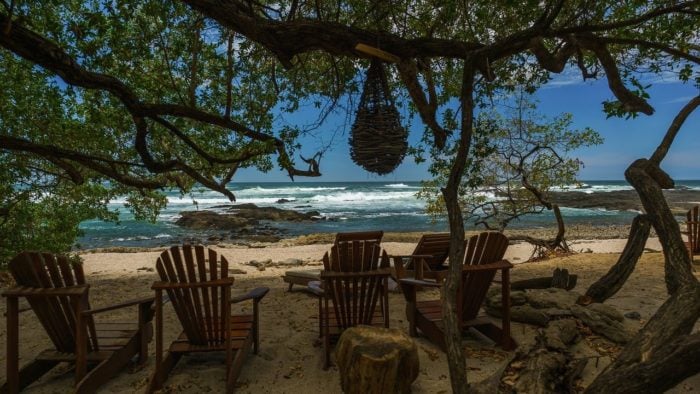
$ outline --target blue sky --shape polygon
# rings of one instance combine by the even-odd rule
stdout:
[[[649,90],[651,96],[650,103],[657,111],[651,116],[641,115],[633,119],[606,118],[602,108],[602,102],[613,98],[605,80],[582,82],[579,75],[560,76],[536,94],[540,113],[550,117],[566,112],[573,113],[574,128],[591,127],[599,132],[605,140],[602,145],[577,151],[571,154],[583,160],[585,166],[578,177],[583,180],[624,180],[624,170],[633,160],[649,156],[658,144],[678,111],[693,97],[700,93],[692,84],[683,84],[669,80],[656,80]],[[321,164],[322,178],[296,178],[298,182],[339,181],[416,181],[429,178],[426,164],[416,165],[411,158],[406,158],[394,173],[382,177],[366,172],[351,161],[347,143],[348,135],[339,132],[335,137],[333,147],[325,156]],[[662,166],[674,179],[700,179],[700,113],[696,112],[690,116],[681,130]],[[264,175],[253,169],[242,169],[236,176],[237,182],[266,182],[289,181],[285,173],[276,168]],[[417,141],[421,136],[423,125],[415,121],[410,131],[409,143]],[[318,146],[318,140],[310,138],[302,141],[305,146]],[[330,125],[343,123],[342,116],[328,120]],[[313,153],[305,148],[302,153]],[[328,126],[328,131],[337,126]]]

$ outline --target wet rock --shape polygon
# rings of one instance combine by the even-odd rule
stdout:
[[[281,198],[276,201],[277,204],[280,204],[292,202],[295,200],[284,199],[286,198]]]
[[[192,229],[207,229],[230,230],[234,230],[251,224],[254,222],[247,218],[241,217],[234,215],[225,215],[210,211],[184,211],[179,213],[181,216],[175,223],[180,226]]]
[[[257,235],[252,235],[246,236],[246,240],[251,241],[262,243],[273,243],[277,242],[283,238],[279,237],[281,236],[275,235],[255,234]]]
[[[608,210],[635,211],[641,211],[643,208],[638,195],[634,190],[619,190],[602,193],[588,193],[575,191],[557,192],[552,192],[552,200],[560,206],[575,208],[603,208]],[[698,198],[698,190],[686,190],[674,189],[663,191],[664,196],[670,208],[675,215],[684,215],[686,211],[692,207]]]
[[[320,216],[320,212],[316,211],[310,211],[305,213],[294,210],[288,210],[275,207],[259,207],[254,204],[251,203],[245,204],[234,205],[227,210],[239,217],[257,220],[282,221],[301,221],[312,220],[313,217]]]

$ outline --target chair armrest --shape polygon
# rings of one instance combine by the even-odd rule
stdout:
[[[441,287],[443,283],[437,282],[427,281],[415,279],[400,279],[400,283],[410,286],[415,286],[436,287]]]
[[[435,255],[425,254],[417,254],[415,255],[389,255],[390,258],[394,259],[398,258],[402,259],[407,258],[431,258],[435,257]]]
[[[46,297],[75,296],[81,296],[87,293],[90,285],[79,285],[75,286],[71,286],[58,288],[43,288],[21,287],[17,287],[6,290],[2,294],[3,297]]]
[[[128,301],[121,303],[100,308],[96,308],[88,310],[82,312],[83,315],[92,315],[113,310],[120,309],[136,305],[144,305],[146,306],[153,303],[155,301],[155,297],[146,297],[148,298],[137,299]]]
[[[346,272],[324,271],[321,272],[321,279],[330,278],[346,278],[361,277],[384,276],[390,276],[392,271],[388,268],[379,269],[370,271],[358,272]]]
[[[462,267],[463,272],[466,271],[472,272],[475,271],[484,271],[504,269],[509,269],[514,267],[508,260],[501,260],[496,262],[492,263],[477,265],[466,265]]]
[[[247,300],[254,300],[254,302],[258,302],[271,290],[267,287],[259,287],[252,290],[246,294],[234,297],[231,298],[231,303],[238,303]]]
[[[164,281],[155,282],[150,289],[157,290],[183,289],[185,288],[204,288],[211,287],[232,286],[234,279],[232,278],[223,278],[204,282],[186,282],[182,283],[172,282],[162,282]]]

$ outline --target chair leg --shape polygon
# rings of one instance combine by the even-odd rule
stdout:
[[[156,363],[156,367],[154,373],[151,378],[147,392],[152,393],[156,391],[161,389],[169,374],[175,366],[182,356],[182,354],[178,353],[173,354],[173,353],[168,352],[165,356],[160,363]]]
[[[406,306],[406,312],[407,318],[409,322],[409,335],[412,337],[416,337],[418,336],[415,322],[415,313],[416,315],[415,305],[408,303]]]
[[[239,349],[235,353],[233,357],[231,365],[227,365],[227,384],[226,393],[232,393],[235,389],[235,385],[239,376],[245,360],[251,349],[253,346],[252,339],[250,336],[246,339],[246,343]]]
[[[6,373],[7,381],[3,387],[8,386],[7,392],[12,393],[16,393],[20,390],[19,361],[19,326],[18,322],[19,318],[18,297],[7,297],[6,303],[7,303],[6,317],[7,337],[6,349],[7,353],[6,366]]]
[[[139,305],[139,352],[138,363],[142,365],[145,364],[148,358],[148,344],[153,336],[153,326],[151,322],[152,316],[150,310],[150,305]]]
[[[259,317],[259,301],[255,299],[253,307],[254,312],[253,321],[253,353],[258,355],[259,349],[259,324],[260,326]]]
[[[326,370],[330,367],[331,363],[330,356],[330,339],[328,334],[327,334],[323,336],[324,348],[324,365],[323,369]]]
[[[330,357],[330,336],[329,317],[321,313],[319,317],[323,317],[323,338],[325,358],[324,363],[324,370],[327,370],[330,366],[331,362]],[[328,313],[328,303],[326,298],[325,307],[325,312]]]
[[[40,360],[34,360],[23,366],[18,372],[17,375],[16,385],[11,385],[8,379],[0,388],[0,393],[16,393],[22,390],[45,374],[60,363],[56,361]]]

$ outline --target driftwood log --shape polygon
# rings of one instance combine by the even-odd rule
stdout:
[[[364,326],[357,326],[344,331],[339,340],[336,349],[336,363],[339,369],[343,393],[355,393],[359,394],[370,393],[409,393],[412,384],[418,376],[419,368],[419,361],[417,347],[413,340],[401,330],[385,328]]]

